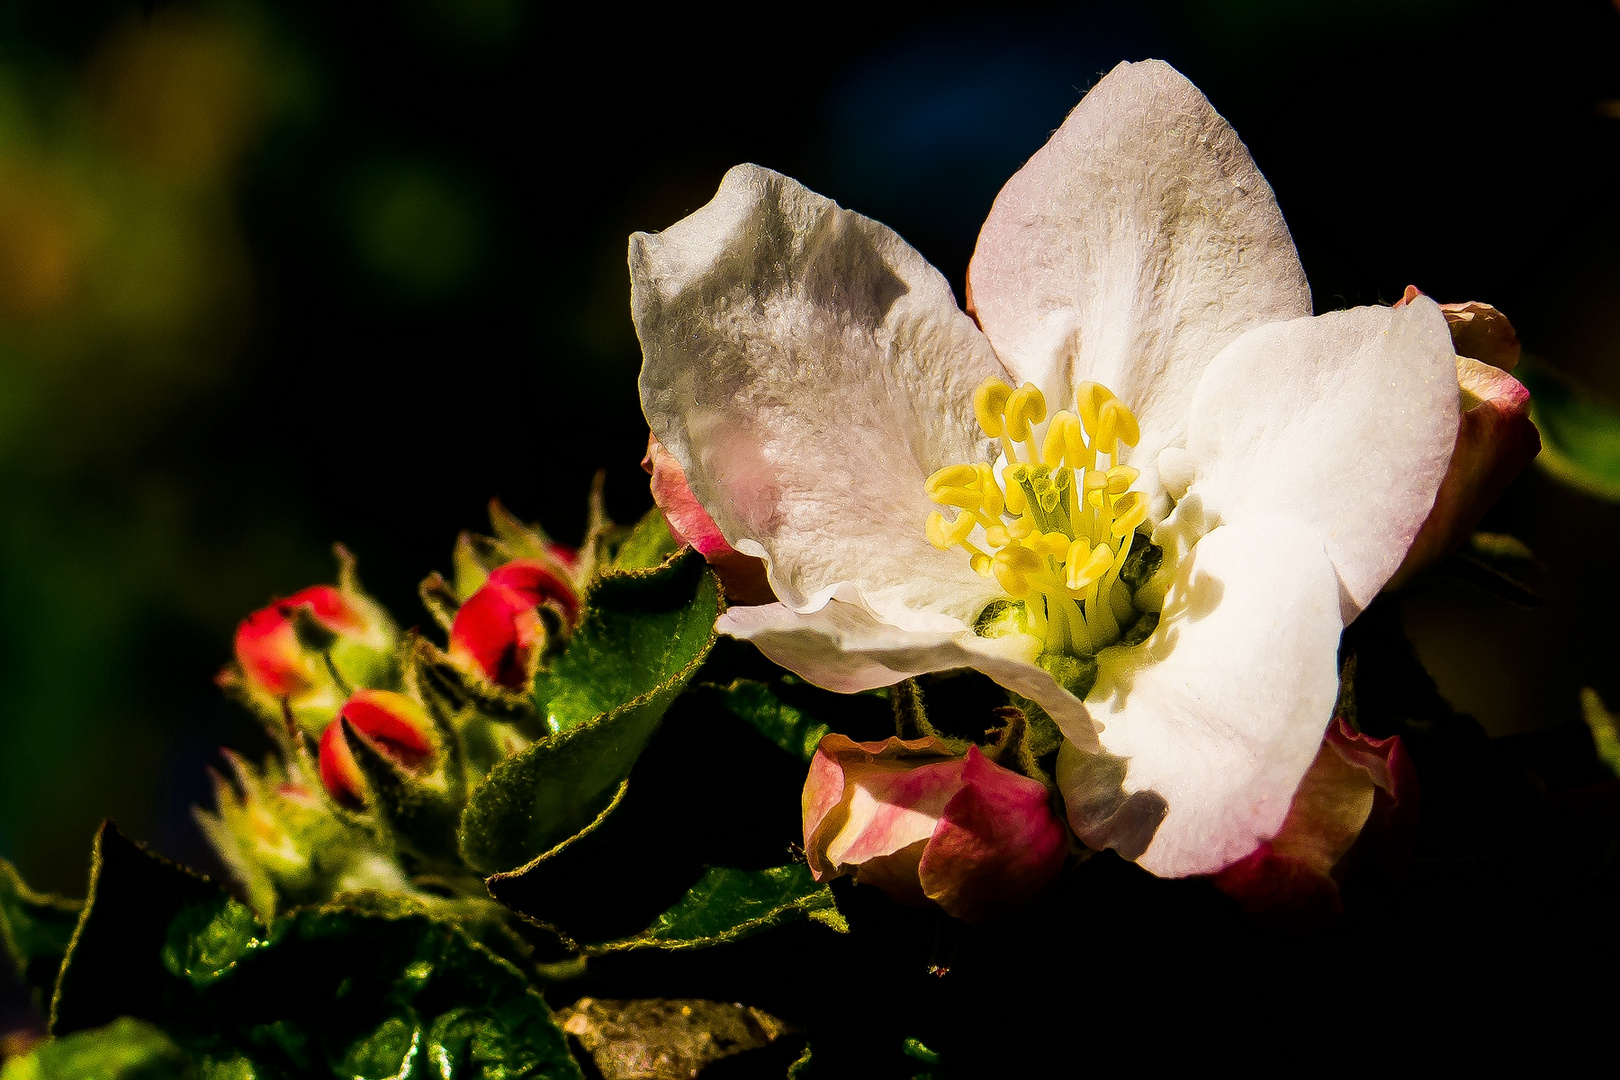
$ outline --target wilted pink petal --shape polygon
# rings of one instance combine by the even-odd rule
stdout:
[[[901,904],[935,903],[954,916],[975,923],[1015,909],[1042,893],[1058,875],[1067,849],[1067,833],[1050,808],[1045,786],[990,762],[975,746],[958,759],[937,738],[860,744],[835,733],[824,738],[813,760],[803,796],[806,858],[818,881],[850,874],[860,883],[876,886]]]
[[[641,465],[651,476],[650,488],[655,502],[663,513],[672,535],[678,543],[689,544],[707,560],[720,579],[729,602],[744,605],[769,604],[777,599],[767,583],[764,561],[738,552],[729,545],[713,520],[690,489],[680,463],[654,437],[649,436],[648,448]]]
[[[1214,877],[1215,885],[1253,914],[1280,926],[1302,927],[1323,923],[1343,911],[1337,877],[1342,874],[1352,849],[1365,850],[1389,876],[1400,873],[1411,856],[1418,810],[1417,774],[1397,735],[1379,741],[1354,730],[1341,716],[1330,725],[1318,755],[1296,793],[1281,831],[1269,842]]]
[[[1529,418],[1529,392],[1507,372],[1519,361],[1519,339],[1506,317],[1488,304],[1472,303],[1440,305],[1451,330],[1456,351],[1462,412],[1453,456],[1431,512],[1387,588],[1396,588],[1462,544],[1478,525],[1486,510],[1541,449],[1540,437]],[[1411,285],[1397,307],[1422,294]]]

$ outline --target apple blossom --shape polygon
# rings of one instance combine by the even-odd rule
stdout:
[[[891,231],[759,166],[734,167],[711,203],[662,233],[631,237],[632,308],[644,354],[640,394],[653,436],[672,456],[729,547],[765,561],[775,603],[730,607],[718,626],[822,687],[856,692],[929,671],[972,666],[1045,709],[1067,737],[1057,765],[1071,825],[1086,844],[1113,847],[1162,876],[1218,872],[1278,834],[1333,712],[1339,631],[1390,580],[1430,513],[1457,440],[1460,395],[1447,321],[1432,300],[1312,315],[1309,288],[1273,195],[1236,134],[1193,86],[1167,65],[1154,61],[1115,67],[996,198],[968,271],[971,318],[958,309],[944,278]],[[1163,565],[1146,578],[1126,565],[1150,537]]]

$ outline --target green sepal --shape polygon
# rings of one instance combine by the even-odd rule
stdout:
[[[832,730],[830,726],[817,720],[781,698],[769,683],[750,679],[734,679],[728,685],[703,684],[729,713],[744,721],[780,748],[806,762],[810,761],[822,738]]]
[[[414,633],[409,636],[401,659],[406,688],[421,703],[438,726],[459,747],[465,784],[470,787],[481,781],[495,765],[520,747],[528,745],[547,733],[529,695],[517,693],[463,670],[431,642]]]
[[[427,858],[454,859],[456,851],[456,828],[465,799],[465,779],[455,732],[436,732],[440,763],[431,773],[417,775],[395,763],[346,718],[339,719],[366,788],[366,810],[378,817],[401,848]]]
[[[470,867],[491,873],[522,866],[584,828],[601,812],[626,777],[671,704],[686,687],[712,646],[721,603],[718,582],[701,557],[688,550],[655,570],[613,571],[600,578],[586,595],[586,616],[568,648],[535,683],[554,735],[499,763],[471,797],[460,821],[460,851]]]
[[[1526,355],[1514,370],[1514,377],[1531,392],[1530,418],[1540,434],[1542,447],[1536,461],[1541,468],[1563,482],[1592,495],[1609,500],[1620,500],[1620,408],[1546,365]]]
[[[17,976],[39,996],[43,1005],[53,986],[79,920],[83,902],[32,891],[11,864],[0,858],[0,958],[12,964]]]
[[[373,1078],[403,1075],[412,1047],[443,1076],[581,1077],[546,1004],[520,972],[451,925],[408,910],[382,913],[337,905],[296,910],[266,926],[216,885],[145,851],[105,825],[96,840],[90,900],[58,984],[51,1029],[61,1036],[129,1015],[153,1022],[198,1061],[200,1075],[279,1078],[334,1076]]]
[[[611,562],[614,569],[640,569],[659,567],[682,546],[672,535],[662,511],[655,505],[642,516],[619,545]]]
[[[44,1042],[22,1057],[8,1061],[0,1069],[0,1080],[216,1080],[226,1080],[223,1074],[199,1077],[190,1056],[154,1025],[129,1017],[122,1017],[107,1025]]]

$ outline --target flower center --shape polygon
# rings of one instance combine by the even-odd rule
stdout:
[[[979,574],[994,578],[1017,605],[991,605],[979,619],[981,633],[995,633],[986,621],[992,614],[1019,619],[1022,628],[1044,642],[1043,653],[1089,656],[1117,640],[1139,618],[1121,574],[1131,553],[1134,531],[1145,520],[1147,508],[1142,492],[1130,490],[1139,471],[1119,463],[1123,446],[1135,446],[1141,434],[1135,416],[1106,386],[1086,381],[1076,389],[1075,411],[1058,411],[1038,444],[1033,427],[1046,420],[1046,402],[1040,390],[1028,382],[1016,390],[992,376],[973,395],[976,418],[987,435],[1000,441],[1007,461],[1000,473],[987,463],[967,463],[943,467],[928,478],[924,487],[932,502],[957,510],[953,521],[933,510],[926,523],[927,538],[938,549],[962,548]]]

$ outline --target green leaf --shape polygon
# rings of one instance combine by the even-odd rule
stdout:
[[[489,873],[521,866],[585,828],[611,800],[668,709],[694,675],[715,641],[714,623],[721,609],[718,583],[700,556],[687,550],[656,570],[614,571],[599,579],[586,596],[587,614],[568,648],[537,681],[537,695],[548,702],[544,711],[555,734],[500,763],[474,792],[461,818],[460,849],[467,864]]]
[[[82,902],[34,892],[23,881],[13,866],[0,859],[0,959],[8,958],[18,977],[38,994],[47,995],[54,983],[80,917]]]
[[[1542,468],[1564,482],[1590,494],[1609,500],[1620,500],[1620,409],[1548,366],[1527,357],[1516,367],[1513,375],[1531,391],[1531,418],[1542,437],[1542,450],[1536,461]]]
[[[737,679],[725,686],[707,684],[727,711],[746,722],[779,747],[807,762],[811,759],[821,740],[832,729],[777,696],[771,684],[751,679]]]
[[[146,852],[107,826],[97,838],[90,904],[59,981],[52,1030],[65,1035],[125,1014],[154,1023],[197,1060],[202,1080],[414,1076],[410,1061],[431,1061],[435,1077],[580,1077],[547,1005],[522,974],[449,924],[412,912],[385,914],[334,905],[290,912],[266,927],[218,887]]]
[[[0,1080],[191,1080],[197,1075],[187,1054],[155,1026],[124,1016],[103,1027],[87,1030],[43,1043],[26,1056],[7,1062],[0,1072]]]
[[[595,581],[584,598],[585,616],[566,649],[536,681],[535,698],[552,732],[562,732],[612,712],[673,684],[705,658],[714,640],[714,623],[720,612],[720,585],[700,555],[690,550],[653,569],[612,571]]]
[[[615,553],[612,567],[619,569],[654,568],[663,564],[680,546],[671,533],[661,510],[655,505],[634,525]]]
[[[755,871],[712,866],[677,904],[659,916],[646,930],[635,936],[589,947],[588,952],[603,953],[642,948],[679,949],[701,948],[736,940],[805,916],[841,933],[849,930],[829,887],[815,882],[807,866],[798,863]]]

